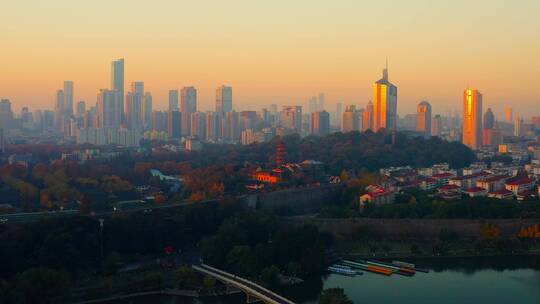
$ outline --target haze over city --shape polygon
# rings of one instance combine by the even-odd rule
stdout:
[[[4,4],[0,15],[1,37],[4,45],[0,59],[0,97],[10,99],[17,110],[24,106],[35,108],[53,108],[56,91],[65,79],[75,82],[75,99],[94,104],[97,90],[109,86],[110,60],[125,57],[125,82],[144,81],[146,90],[153,94],[155,108],[166,109],[169,90],[192,85],[198,89],[200,110],[213,109],[215,88],[226,83],[234,88],[235,108],[256,110],[271,103],[307,105],[309,97],[325,91],[328,108],[333,109],[336,102],[364,105],[373,98],[372,83],[378,79],[386,57],[389,58],[390,80],[400,88],[398,111],[400,115],[412,112],[420,100],[428,99],[437,113],[461,112],[462,91],[467,86],[478,88],[484,94],[484,106],[493,108],[497,118],[502,119],[504,105],[511,105],[518,114],[527,115],[529,110],[539,110],[540,80],[540,3],[536,1],[520,1],[518,5],[508,1],[438,1],[376,2],[342,1],[332,3],[325,1],[224,1],[220,2],[210,1],[96,1],[86,2],[61,0],[49,2],[35,1],[14,1]]]
[[[0,9],[0,304],[94,303],[99,304],[235,304],[242,303],[289,304],[434,303],[540,304],[540,0],[371,0],[249,0],[89,0],[5,0]]]

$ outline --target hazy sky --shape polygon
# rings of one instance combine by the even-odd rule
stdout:
[[[320,92],[326,92],[328,109],[333,110],[335,102],[363,105],[372,98],[372,83],[378,80],[387,55],[390,63],[390,80],[399,87],[398,110],[401,114],[415,111],[416,104],[422,99],[429,99],[436,113],[447,113],[451,110],[461,110],[462,91],[468,85],[478,88],[484,95],[484,107],[492,106],[500,117],[503,106],[510,104],[519,112],[540,115],[540,0],[420,0],[378,1],[252,0],[248,1],[110,0],[77,1],[73,0],[0,0],[0,98],[10,98],[18,110],[23,104],[35,108],[53,107],[56,89],[61,88],[63,80],[73,80],[75,84],[75,99],[95,104],[97,89],[109,87],[110,63],[115,58],[126,58],[126,89],[131,81],[142,80],[153,95],[155,108],[165,108],[168,89],[191,85],[197,86],[199,96],[199,106],[202,110],[213,108],[215,88],[223,83],[233,86],[235,108],[256,109],[271,103],[306,105],[309,97]]]

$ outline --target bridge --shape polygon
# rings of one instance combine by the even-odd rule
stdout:
[[[267,304],[293,304],[295,303],[261,286],[251,281],[205,264],[198,265],[193,265],[192,268],[197,271],[215,278],[228,286],[231,286],[241,290],[247,295],[247,303],[250,303],[258,301],[262,301]]]

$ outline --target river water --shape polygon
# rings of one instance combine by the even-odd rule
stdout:
[[[407,261],[416,263],[417,267],[430,269],[430,273],[418,273],[412,277],[393,275],[388,277],[370,273],[354,277],[349,277],[331,274],[306,280],[303,284],[281,290],[277,292],[301,304],[317,303],[319,295],[323,289],[336,287],[343,288],[348,297],[356,303],[398,303],[402,304],[437,303],[441,304],[460,303],[540,303],[540,257],[528,257],[504,257],[490,258],[442,259]],[[242,294],[219,299],[192,300],[176,298],[156,298],[134,299],[117,303],[158,303],[162,304],[169,303],[183,304],[188,303],[217,304],[245,303],[245,298]]]

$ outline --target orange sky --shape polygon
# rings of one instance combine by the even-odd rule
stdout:
[[[109,87],[110,61],[117,58],[126,58],[126,89],[131,81],[143,80],[154,97],[155,108],[165,108],[168,89],[191,85],[197,86],[199,94],[199,109],[213,109],[215,87],[222,84],[233,85],[235,108],[258,109],[271,103],[307,105],[309,97],[320,92],[326,92],[328,109],[333,111],[335,102],[364,105],[372,96],[372,83],[379,79],[386,55],[390,61],[390,78],[399,88],[398,111],[403,114],[415,111],[415,105],[425,97],[431,102],[436,113],[460,110],[462,91],[468,85],[478,88],[484,95],[485,108],[492,106],[501,117],[504,105],[511,104],[517,112],[529,115],[540,113],[540,0],[504,1],[500,0],[448,1],[439,0],[379,1],[291,1],[214,1],[204,0],[190,1],[156,0],[152,1],[118,0],[66,1],[19,0],[3,3],[0,12],[0,39],[2,46],[0,61],[0,98],[10,98],[17,110],[24,104],[34,108],[52,108],[56,89],[61,88],[63,80],[73,80],[75,84],[75,98],[94,105],[97,89]]]

